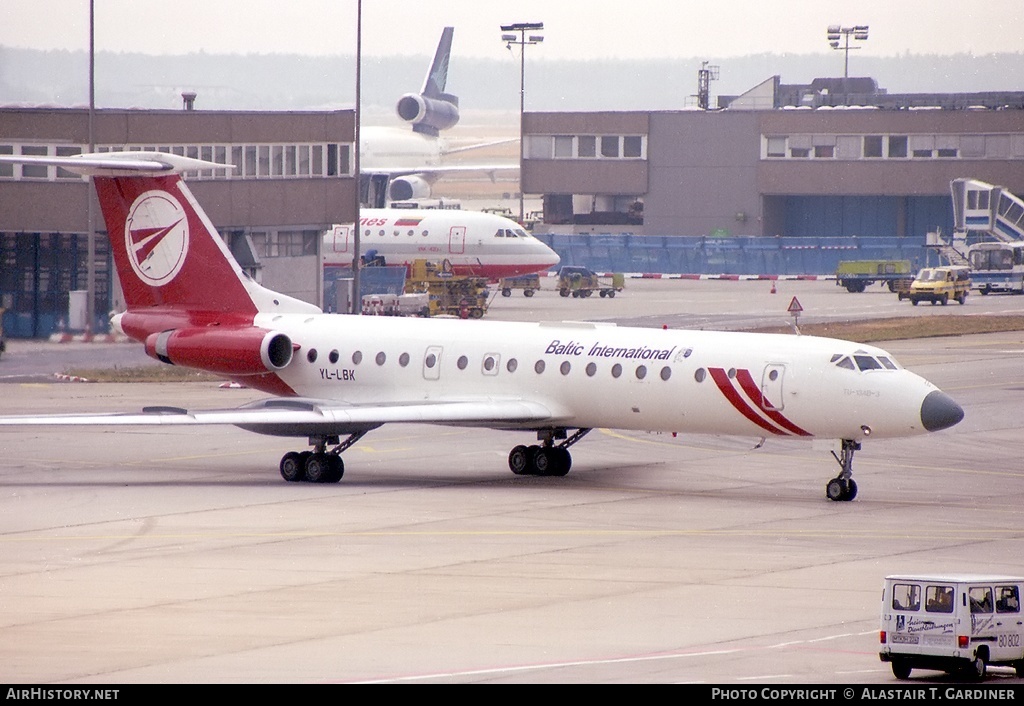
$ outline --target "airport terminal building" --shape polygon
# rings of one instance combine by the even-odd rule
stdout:
[[[888,94],[871,79],[819,79],[807,85],[785,85],[775,76],[740,96],[722,97],[714,110],[595,112],[532,112],[524,115],[522,192],[543,197],[544,217],[538,233],[594,233],[672,236],[886,237],[919,239],[937,228],[950,233],[953,221],[949,184],[953,178],[973,177],[1024,195],[1024,93],[944,94]],[[241,264],[268,287],[318,304],[323,298],[319,235],[333,223],[352,221],[355,208],[354,111],[277,112],[121,110],[96,110],[94,128],[96,150],[160,150],[235,165],[234,171],[187,174],[188,183]],[[86,181],[54,167],[0,165],[0,303],[7,336],[47,337],[69,318],[69,292],[86,288],[89,199],[94,199]],[[89,151],[89,113],[85,109],[0,107],[0,154],[67,155]],[[96,239],[96,330],[101,330],[116,299],[105,237]],[[96,230],[104,228],[96,207]]]
[[[94,114],[95,151],[155,150],[235,165],[235,169],[186,173],[187,183],[243,267],[266,286],[311,302],[322,301],[320,236],[332,223],[351,221],[355,210],[355,180],[353,176],[354,111],[284,112],[97,110]],[[69,291],[86,290],[90,198],[96,200],[90,185],[80,177],[52,166],[3,164],[0,170],[0,307],[6,310],[3,321],[8,337],[42,337],[69,323]],[[64,156],[89,152],[89,111],[84,109],[4,108],[0,110],[0,155]],[[107,312],[115,305],[114,278],[105,235],[95,240],[96,279],[93,330],[105,330]],[[97,203],[94,210],[97,232],[105,230]]]
[[[953,221],[949,181],[966,176],[1006,187],[1013,193],[1024,194],[1024,93],[938,94],[887,94],[871,78],[818,79],[808,85],[784,85],[776,75],[741,96],[719,98],[719,109],[646,112],[535,112],[524,115],[523,191],[543,195],[545,228],[552,233],[628,233],[656,235],[849,236],[921,236],[937,228],[950,233]]]

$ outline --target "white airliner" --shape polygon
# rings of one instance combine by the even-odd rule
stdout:
[[[493,214],[458,210],[431,209],[423,210],[386,209],[361,209],[360,214],[360,252],[369,260],[378,257],[384,259],[384,264],[409,265],[416,259],[448,260],[454,273],[496,279],[544,271],[558,264],[559,258],[555,252],[528,233],[514,221]],[[325,234],[322,248],[324,265],[330,267],[350,267],[352,259],[352,226],[339,224]]]
[[[364,202],[374,206],[384,206],[385,202],[426,198],[431,195],[431,185],[444,174],[461,173],[493,174],[499,171],[518,171],[518,163],[467,165],[445,165],[441,163],[444,155],[473,150],[510,141],[496,140],[452,149],[440,136],[440,132],[455,126],[459,121],[458,97],[445,92],[454,27],[445,27],[420,92],[403,94],[395,107],[399,118],[412,126],[411,130],[389,127],[362,127],[360,131],[360,172],[363,178]]]
[[[112,323],[162,362],[206,370],[276,396],[240,408],[202,411],[155,406],[136,413],[0,417],[0,425],[234,425],[257,433],[304,438],[314,449],[285,453],[279,465],[286,481],[337,481],[343,476],[342,452],[370,431],[386,423],[426,423],[534,433],[539,443],[514,446],[508,464],[516,474],[565,475],[572,465],[569,448],[595,428],[767,437],[840,440],[839,472],[825,487],[830,500],[852,500],[858,489],[851,476],[854,453],[865,439],[908,436],[946,429],[962,420],[963,410],[951,397],[900,365],[883,349],[839,340],[806,336],[633,328],[591,323],[519,323],[467,320],[411,319],[325,314],[312,305],[267,290],[246,277],[181,178],[180,171],[224,166],[172,155],[148,152],[95,154],[72,157],[0,157],[0,161],[57,164],[76,173],[93,175],[127,307]]]

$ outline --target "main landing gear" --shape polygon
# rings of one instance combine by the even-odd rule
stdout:
[[[572,460],[568,448],[584,437],[591,429],[580,429],[567,438],[566,429],[546,429],[537,431],[537,437],[541,444],[528,446],[520,445],[513,448],[509,455],[509,467],[515,475],[563,476],[570,471]],[[554,444],[554,439],[565,439],[559,445]]]
[[[857,484],[852,478],[852,464],[854,453],[862,448],[860,443],[849,439],[842,439],[841,444],[841,451],[838,456],[833,450],[832,454],[841,468],[840,474],[828,482],[826,488],[826,494],[829,500],[836,501],[851,501],[857,496]]]
[[[313,451],[295,452],[286,453],[282,458],[280,464],[280,472],[284,480],[291,482],[307,481],[317,483],[338,483],[344,475],[344,465],[341,454],[365,435],[367,431],[352,433],[344,442],[340,443],[338,436],[310,437],[310,444],[314,446]],[[327,445],[336,445],[333,449],[327,451]]]

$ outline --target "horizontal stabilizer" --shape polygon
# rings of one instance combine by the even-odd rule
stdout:
[[[68,156],[36,156],[6,155],[0,156],[0,163],[35,164],[58,166],[71,172],[85,176],[109,176],[113,177],[134,176],[160,176],[202,169],[235,169],[234,165],[230,165],[165,153],[148,151],[138,152],[96,153]]]

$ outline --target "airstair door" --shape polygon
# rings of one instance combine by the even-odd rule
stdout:
[[[348,252],[349,246],[349,242],[352,236],[352,230],[351,226],[343,225],[334,225],[332,232],[332,248],[333,252],[340,252],[344,253]]]
[[[449,250],[449,254],[463,254],[465,249],[466,230],[466,226],[455,226],[450,229]]]
[[[762,408],[768,411],[781,411],[784,407],[783,384],[785,369],[785,364],[767,364],[763,372],[761,384]]]

